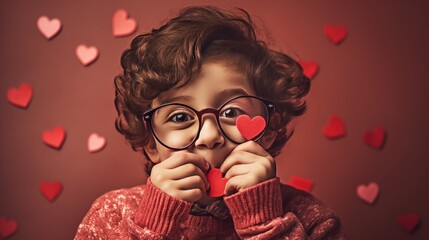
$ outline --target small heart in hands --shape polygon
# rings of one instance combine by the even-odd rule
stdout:
[[[218,197],[223,196],[228,179],[224,178],[222,178],[222,174],[219,168],[211,168],[208,172],[206,176],[208,181],[210,185],[208,196],[213,197]]]

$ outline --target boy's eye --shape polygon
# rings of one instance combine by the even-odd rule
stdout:
[[[237,117],[238,116],[244,112],[240,110],[241,109],[230,107],[232,108],[229,108],[225,110],[220,113],[220,117],[233,118]]]
[[[194,119],[189,115],[185,113],[178,113],[176,114],[175,114],[168,119],[170,121],[172,121],[177,123],[181,123],[192,120]]]

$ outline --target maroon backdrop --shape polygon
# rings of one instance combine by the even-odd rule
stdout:
[[[296,133],[277,158],[278,175],[285,184],[293,176],[300,176],[315,182],[312,193],[335,210],[342,220],[348,239],[429,239],[428,189],[425,183],[429,182],[428,143],[428,82],[426,76],[429,35],[427,30],[429,6],[425,1],[347,1],[74,1],[27,1],[0,1],[1,51],[0,91],[3,97],[0,103],[1,124],[0,147],[0,216],[17,223],[19,228],[9,239],[71,239],[84,215],[97,197],[108,191],[144,183],[146,179],[141,163],[142,155],[134,152],[114,127],[115,116],[113,78],[121,70],[119,61],[122,51],[127,48],[134,36],[158,27],[182,7],[195,4],[211,4],[226,8],[241,7],[247,10],[270,30],[273,38],[272,46],[303,60],[315,60],[320,66],[307,99],[309,106],[308,112],[296,122]],[[138,31],[129,36],[120,38],[112,37],[112,17],[115,11],[124,8],[139,23]],[[7,91],[25,82],[30,83],[33,88],[33,97],[28,109],[17,108],[6,99]],[[61,124],[68,133],[62,149],[58,150],[46,146],[42,141],[42,132]],[[51,40],[45,39],[37,28],[36,21],[43,15],[62,20],[62,31]],[[347,136],[330,141],[321,132],[331,115],[340,115],[346,126]],[[362,139],[363,133],[377,126],[383,127],[388,134],[383,150],[369,148]],[[339,45],[332,44],[322,32],[327,23],[345,25],[349,31],[348,37]],[[75,49],[80,44],[95,46],[100,50],[100,57],[92,64],[85,67],[77,59]],[[359,199],[356,193],[357,186],[375,181],[380,187],[379,196],[373,204],[368,204]],[[412,234],[400,229],[397,221],[398,214],[417,212],[422,223]],[[64,188],[59,197],[50,203],[39,191],[41,181],[60,181]],[[91,153],[87,150],[88,136],[95,131],[107,139],[107,146],[101,152]]]

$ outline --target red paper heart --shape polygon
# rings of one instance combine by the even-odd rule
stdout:
[[[420,219],[417,213],[412,213],[408,214],[399,214],[397,218],[397,221],[401,228],[410,233],[411,233],[418,228],[416,227],[419,225],[420,221]]]
[[[63,186],[61,182],[57,181],[52,182],[42,181],[40,184],[40,190],[43,195],[50,201],[53,202],[59,195],[62,192]]]
[[[236,120],[236,124],[238,129],[242,135],[245,139],[250,140],[257,136],[262,132],[264,131],[266,124],[265,120],[262,116],[257,116],[252,119],[247,115],[240,115]]]
[[[298,189],[309,192],[313,189],[314,183],[314,182],[308,179],[301,177],[297,176],[293,176],[289,179],[288,184],[288,185],[292,186]]]
[[[212,168],[208,171],[207,175],[207,179],[210,185],[210,187],[208,196],[212,197],[216,197],[223,196],[224,194],[226,184],[228,180],[229,179],[223,178],[220,169],[215,168]]]
[[[8,220],[8,219],[4,217],[0,217],[0,236],[2,239],[5,238],[12,236],[16,231],[18,226],[16,221],[14,220]]]
[[[32,90],[33,92],[31,85],[27,83],[22,83],[19,88],[9,88],[7,92],[7,98],[9,102],[16,106],[23,108],[27,108],[31,100],[32,96]]]
[[[42,137],[43,142],[49,146],[54,148],[59,149],[63,146],[62,145],[64,142],[66,135],[65,129],[62,126],[58,125],[56,126],[55,126],[53,130],[47,130],[43,132]]]
[[[107,142],[105,138],[100,136],[96,133],[93,133],[89,136],[88,141],[88,151],[91,152],[96,152],[102,150],[105,146]]]
[[[55,18],[51,20],[46,16],[40,16],[37,22],[37,26],[39,30],[45,38],[49,40],[50,39],[57,35],[60,31],[62,26],[61,22],[59,19]]]
[[[384,129],[380,127],[376,127],[371,131],[366,131],[363,136],[363,138],[366,144],[369,146],[379,150],[382,149],[383,146],[385,141],[385,131]]]
[[[137,23],[134,19],[130,18],[128,18],[128,14],[126,10],[120,9],[115,12],[112,20],[112,24],[113,36],[118,37],[128,36],[129,35],[133,33],[137,28]]]
[[[325,126],[323,130],[323,134],[326,135],[324,136],[330,139],[336,139],[345,136],[346,132],[345,126],[342,120],[339,116],[334,115],[332,116],[331,116],[328,122]]]
[[[324,28],[324,33],[333,44],[339,45],[345,39],[348,34],[348,31],[346,27],[341,25],[342,26],[337,26],[330,24],[326,24]]]
[[[99,55],[99,52],[97,48],[92,46],[90,47],[85,46],[87,45],[81,44],[76,49],[76,54],[81,63],[85,66],[89,65],[97,59]]]
[[[304,75],[311,79],[313,79],[316,74],[317,74],[318,70],[318,63],[314,61],[310,60],[311,61],[301,61],[299,62],[303,69],[304,73]]]
[[[373,182],[372,182],[367,185],[359,185],[356,191],[357,194],[360,199],[369,204],[373,204],[379,194],[379,187],[377,183]]]

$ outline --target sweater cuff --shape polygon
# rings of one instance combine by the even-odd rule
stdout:
[[[179,199],[169,195],[153,185],[149,176],[142,199],[134,219],[138,225],[139,225],[153,231],[170,239],[175,238],[180,235],[180,223],[190,210],[192,204],[184,200]]]
[[[224,201],[230,210],[236,229],[241,229],[261,224],[283,215],[283,211],[281,189],[279,177],[275,177],[239,192],[229,196],[224,197]]]

